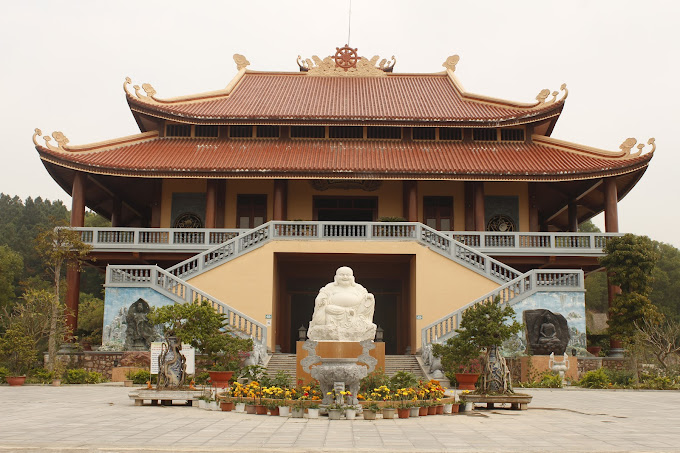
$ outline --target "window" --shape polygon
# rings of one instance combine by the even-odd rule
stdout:
[[[237,195],[237,228],[254,228],[263,224],[266,222],[267,200],[267,195]]]
[[[354,138],[359,139],[363,138],[363,126],[329,126],[329,138]]]
[[[171,137],[191,137],[191,125],[187,124],[166,124],[166,136]]]
[[[439,127],[439,140],[446,141],[461,141],[463,137],[462,128],[447,128]]]
[[[253,136],[253,125],[233,125],[229,127],[229,138],[249,138]]]
[[[444,231],[451,231],[453,228],[453,197],[441,196],[423,197],[423,203],[424,223],[428,226],[437,230]]]
[[[412,130],[412,136],[413,140],[436,140],[436,129],[429,127],[413,127]]]
[[[497,133],[496,129],[492,128],[474,128],[473,131],[473,141],[497,141]]]
[[[219,127],[215,125],[195,125],[195,137],[204,138],[214,138],[218,137],[219,133]]]
[[[325,126],[291,126],[290,133],[292,138],[325,138]]]
[[[264,125],[262,126],[257,126],[256,133],[258,138],[278,138],[280,135],[280,130],[279,126]]]
[[[501,141],[525,141],[524,129],[501,129]]]
[[[367,138],[372,139],[401,139],[401,128],[397,127],[387,127],[378,126],[374,127],[367,127]]]

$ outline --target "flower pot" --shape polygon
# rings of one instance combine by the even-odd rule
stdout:
[[[290,414],[290,407],[288,406],[280,406],[279,409],[279,415],[285,417],[289,416]]]
[[[255,414],[258,415],[266,415],[267,413],[267,408],[266,406],[261,404],[257,404],[256,406],[255,404]]]
[[[213,411],[219,411],[221,410],[220,405],[217,401],[211,401],[209,404],[209,409]]]
[[[456,373],[455,375],[459,390],[475,390],[475,385],[480,375],[479,373]]]
[[[211,383],[213,387],[220,388],[225,388],[229,387],[229,382],[234,372],[232,371],[208,371],[210,378]]]
[[[198,408],[201,409],[206,409],[207,407],[207,402],[204,400],[199,399],[198,402]]]
[[[243,402],[239,403],[236,403],[235,406],[235,411],[238,412],[244,412],[245,410],[245,403],[241,403]]]
[[[317,408],[308,408],[307,411],[309,420],[310,419],[318,419],[319,417],[319,409]]]
[[[363,418],[366,420],[375,420],[376,418],[377,413],[373,411],[369,410],[364,410],[363,413]]]
[[[253,404],[246,404],[245,406],[245,410],[247,414],[256,414],[256,406]]]
[[[382,409],[383,419],[393,419],[395,414],[395,408],[384,408]]]
[[[346,419],[351,420],[357,419],[356,418],[356,409],[351,408],[350,410],[349,408],[345,410],[345,415]]]
[[[458,403],[453,403],[452,406],[452,413],[454,414],[459,412],[460,404]]]
[[[419,408],[419,416],[427,416],[428,414],[429,408],[426,406],[424,406]]]
[[[443,405],[441,404],[436,406],[436,414],[440,415],[443,414]]]
[[[430,406],[428,407],[427,408],[427,415],[436,415],[437,411],[437,407],[435,406]]]
[[[279,416],[279,407],[277,406],[273,408],[270,408],[269,411],[270,416]]]
[[[586,348],[588,352],[596,357],[598,357],[600,353],[602,348],[599,346],[590,346]]]
[[[53,379],[51,385],[56,387],[61,386],[61,379]]]
[[[122,381],[124,382],[124,387],[132,387],[133,385],[133,380],[129,380],[130,379]]]
[[[473,410],[473,403],[469,402],[467,402],[463,404],[461,403],[459,406],[459,411],[462,412],[468,412]]]
[[[224,411],[231,411],[233,410],[235,405],[233,401],[222,401],[220,404],[221,410]]]
[[[26,378],[25,374],[24,376],[6,376],[5,379],[7,383],[11,386],[20,386],[24,385]]]
[[[397,408],[398,418],[402,419],[409,418],[410,413],[410,409],[408,408]]]
[[[443,405],[443,414],[451,414],[453,405],[452,403],[448,403]]]
[[[330,409],[328,413],[330,421],[331,420],[340,420],[342,414],[342,410],[338,409]]]
[[[292,418],[303,418],[304,413],[304,409],[300,408],[294,408],[291,413]]]
[[[418,417],[419,415],[419,407],[412,407],[408,410],[410,410],[410,417]]]

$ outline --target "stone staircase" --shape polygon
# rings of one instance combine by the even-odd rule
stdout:
[[[385,360],[385,372],[390,378],[399,371],[405,371],[413,373],[418,379],[426,379],[426,378],[415,356],[411,355],[386,355]]]
[[[385,360],[385,373],[391,377],[399,371],[405,371],[413,373],[419,379],[424,379],[426,378],[415,356],[411,355],[386,355]],[[296,363],[296,355],[285,353],[273,353],[266,367],[268,375],[272,378],[276,376],[277,372],[282,371],[286,372],[291,378],[290,385],[295,385]]]

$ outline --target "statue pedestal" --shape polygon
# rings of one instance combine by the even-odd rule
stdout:
[[[531,359],[533,378],[538,379],[541,374],[546,371],[553,371],[549,367],[550,355],[535,355],[533,356],[526,356],[520,357],[520,363],[521,381],[525,382],[529,381],[529,362]],[[578,379],[578,357],[568,356],[569,368],[565,373],[565,378],[570,379],[574,381]],[[561,361],[564,357],[558,356],[556,360]]]
[[[357,359],[362,353],[362,345],[358,342],[324,341],[319,341],[316,349],[316,353],[319,357],[326,358],[340,358]],[[302,348],[305,342],[299,341],[296,344],[297,365],[296,374],[296,382],[306,384],[312,381],[311,375],[303,370],[301,360],[308,356],[308,351]],[[385,343],[381,342],[374,342],[375,348],[370,351],[370,355],[378,361],[376,368],[385,369]]]

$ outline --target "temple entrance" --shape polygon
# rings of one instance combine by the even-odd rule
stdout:
[[[323,221],[377,221],[377,197],[337,197],[315,196],[313,200],[313,215],[314,220]]]
[[[276,254],[276,263],[278,282],[278,297],[276,315],[276,345],[280,346],[281,352],[294,352],[300,326],[307,329],[314,310],[315,300],[320,288],[332,281],[337,268],[344,265],[351,267],[358,282],[374,294],[376,301],[373,322],[383,329],[386,354],[403,354],[413,341],[410,311],[410,278],[411,264],[414,259],[411,255],[301,254],[285,254]]]

